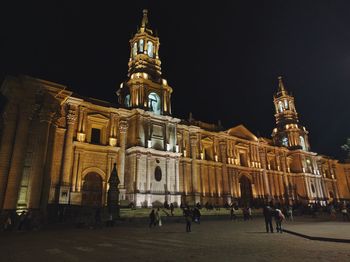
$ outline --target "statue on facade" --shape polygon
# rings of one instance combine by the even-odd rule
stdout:
[[[114,163],[114,166],[110,175],[110,177],[108,181],[109,186],[108,193],[108,197],[107,202],[109,214],[109,220],[112,222],[114,219],[119,217],[119,191],[118,186],[120,183],[117,172],[116,163]]]
[[[346,142],[345,144],[341,146],[341,148],[346,154],[345,161],[346,163],[350,163],[350,138],[347,138]]]

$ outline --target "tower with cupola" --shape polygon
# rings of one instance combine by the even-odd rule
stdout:
[[[278,89],[274,96],[275,115],[276,123],[276,128],[274,128],[272,135],[273,141],[275,145],[288,147],[286,148],[291,149],[301,149],[307,151],[310,149],[308,138],[308,132],[304,126],[299,123],[298,114],[295,107],[294,97],[288,93],[284,85],[283,80],[280,75],[278,78]]]
[[[140,108],[158,115],[171,115],[171,98],[172,88],[168,85],[166,80],[162,78],[161,67],[161,62],[159,56],[159,48],[160,44],[159,39],[150,27],[147,10],[143,10],[143,16],[140,28],[138,30],[130,41],[130,56],[128,66],[128,79],[124,82],[120,84],[120,87],[117,92],[119,104],[125,108]]]

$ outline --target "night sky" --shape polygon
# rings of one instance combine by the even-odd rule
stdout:
[[[129,40],[141,21],[143,8],[149,9],[149,20],[152,28],[157,31],[161,41],[160,52],[163,76],[173,88],[172,103],[173,115],[180,118],[187,118],[190,111],[195,119],[215,123],[220,119],[226,129],[242,123],[255,134],[270,138],[274,123],[273,95],[277,88],[277,75],[283,75],[286,89],[294,95],[299,118],[309,131],[309,137],[312,151],[337,157],[341,155],[340,146],[350,134],[350,1],[188,1],[113,1],[94,1],[90,3],[75,1],[44,1],[36,4],[16,1],[0,2],[0,81],[7,75],[25,74],[66,85],[71,90],[80,94],[116,103],[115,91],[126,78],[129,55]]]

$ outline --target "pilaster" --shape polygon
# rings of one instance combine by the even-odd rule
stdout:
[[[20,109],[20,113],[17,126],[16,133],[11,161],[8,177],[8,179],[3,208],[6,209],[15,209],[17,204],[18,194],[19,187],[22,175],[27,146],[29,126],[32,119],[33,115],[37,109],[36,105],[30,106],[25,105]]]
[[[14,140],[16,132],[17,119],[18,111],[18,107],[16,104],[9,102],[6,106],[3,116],[4,122],[4,127],[1,139],[0,152],[0,209],[2,208],[8,179],[8,173],[9,171],[14,144]]]
[[[69,104],[68,107],[68,111],[66,116],[67,126],[64,149],[64,153],[61,179],[61,183],[59,199],[59,204],[69,204],[69,198],[71,183],[72,166],[73,150],[73,146],[74,126],[77,119],[76,110],[76,106]]]
[[[40,208],[40,201],[42,190],[44,172],[44,168],[46,164],[48,147],[49,132],[51,124],[52,119],[55,113],[48,108],[44,107],[39,114],[39,131],[38,135],[37,144],[35,147],[35,157],[33,162],[32,167],[29,185],[29,202],[28,204],[29,208]]]

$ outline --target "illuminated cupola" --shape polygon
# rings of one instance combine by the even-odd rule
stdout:
[[[307,136],[308,132],[305,127],[299,124],[298,115],[296,110],[293,96],[289,94],[285,88],[281,75],[278,78],[278,90],[274,97],[276,128],[274,128],[272,135],[273,140],[275,145],[284,146],[290,149],[300,149],[308,151],[310,147]]]
[[[154,113],[160,115],[171,115],[171,104],[170,100],[172,91],[172,88],[168,85],[166,80],[161,77],[161,62],[159,58],[159,38],[155,35],[150,27],[148,19],[148,11],[143,9],[143,16],[141,26],[130,42],[130,54],[128,74],[128,80],[122,83],[117,93],[118,97],[118,101],[120,105],[126,108],[140,108]]]

